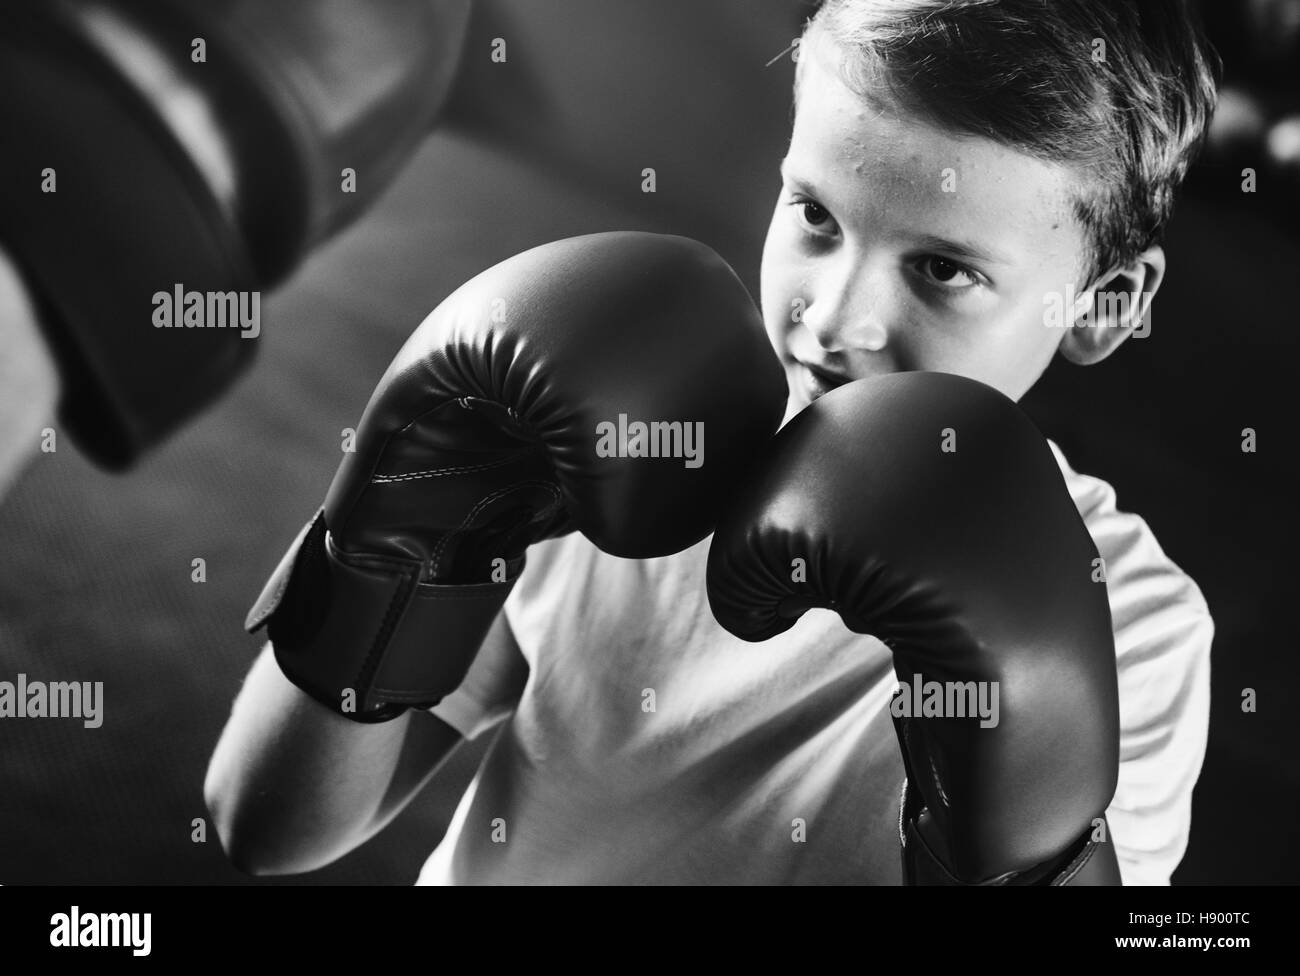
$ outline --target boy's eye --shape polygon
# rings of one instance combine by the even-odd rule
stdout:
[[[822,236],[834,235],[834,221],[827,209],[815,201],[801,196],[791,202],[800,217],[802,224],[811,231]]]
[[[804,218],[810,225],[817,227],[822,226],[830,217],[829,213],[825,208],[813,201],[803,201],[798,205],[801,207]]]
[[[955,290],[966,288],[979,284],[979,280],[976,275],[955,262],[936,255],[930,255],[921,260],[920,269],[929,280],[943,287]]]

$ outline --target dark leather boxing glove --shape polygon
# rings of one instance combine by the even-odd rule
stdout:
[[[0,157],[0,246],[12,255],[40,307],[42,325],[62,379],[61,419],[78,446],[103,467],[123,468],[217,396],[252,358],[254,328],[157,328],[154,295],[248,295],[281,282],[317,243],[353,220],[379,195],[430,129],[455,81],[469,17],[469,0],[191,0],[8,0],[0,5],[0,129],[10,136]],[[344,192],[343,169],[355,170],[355,192]]]
[[[278,663],[290,680],[328,707],[361,722],[391,719],[410,706],[428,707],[458,686],[523,565],[528,544],[576,528],[611,555],[641,558],[671,554],[704,538],[733,488],[780,423],[788,390],[749,294],[725,262],[704,245],[684,238],[637,233],[607,233],[556,242],[519,254],[472,279],[447,298],[412,335],[379,383],[359,424],[354,452],[345,456],[319,512],[287,553],[248,617],[250,631],[267,622]]]
[[[908,883],[1001,884],[1119,883],[1112,845],[1092,843],[1093,824],[1112,799],[1118,774],[1118,691],[1112,626],[1105,583],[1092,581],[1097,553],[1042,434],[1010,399],[978,382],[946,374],[917,372],[853,382],[818,399],[790,421],[773,441],[761,468],[720,522],[711,544],[707,576],[710,604],[721,626],[745,640],[760,641],[787,630],[808,607],[830,607],[853,632],[875,635],[892,650],[901,694],[924,682],[997,682],[999,708],[992,726],[989,717],[919,716],[909,702],[890,702],[908,777],[902,812],[904,878]]]

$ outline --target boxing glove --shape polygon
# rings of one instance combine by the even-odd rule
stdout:
[[[435,121],[456,77],[469,17],[470,0],[275,0],[10,0],[0,5],[0,129],[12,135],[0,160],[0,245],[14,258],[39,305],[40,321],[62,379],[61,419],[78,446],[103,467],[124,468],[219,394],[251,359],[261,322],[234,322],[229,297],[249,296],[284,279],[318,243],[356,218],[382,192]],[[161,320],[157,295],[169,300],[179,291],[185,302]],[[204,296],[204,318],[180,316],[196,306],[189,296]]]
[[[522,253],[478,275],[447,298],[413,333],[378,384],[357,428],[354,452],[345,455],[319,511],[287,552],[245,621],[250,632],[267,623],[277,661],[288,678],[327,707],[358,721],[388,721],[410,706],[429,707],[458,686],[521,570],[530,543],[577,529],[613,556],[643,558],[671,554],[698,542],[781,419],[788,389],[751,297],[727,264],[706,246],[684,238],[637,233],[606,233],[560,241]]]
[[[873,635],[890,648],[900,688],[890,705],[907,774],[900,824],[904,878],[907,883],[1004,884],[1119,883],[1112,844],[1094,841],[1117,783],[1119,727],[1116,660],[1106,586],[1096,580],[1097,552],[1043,435],[1010,399],[978,382],[947,374],[914,372],[853,382],[825,394],[789,421],[774,440],[760,469],[724,516],[711,542],[707,578],[709,603],[720,625],[745,640],[760,641],[785,631],[810,607],[830,608],[854,632]],[[980,712],[971,693],[999,707]]]

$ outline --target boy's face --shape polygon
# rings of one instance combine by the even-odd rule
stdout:
[[[874,106],[839,81],[828,41],[806,37],[796,118],[789,152],[782,165],[782,187],[767,236],[762,265],[762,306],[768,333],[788,372],[792,413],[842,382],[898,371],[944,371],[980,380],[1018,401],[1044,371],[1066,330],[1044,324],[1044,296],[1074,286],[1085,255],[1084,237],[1069,209],[1070,172],[982,138],[952,134],[924,123],[885,103]]]

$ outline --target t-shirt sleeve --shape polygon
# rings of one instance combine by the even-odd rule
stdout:
[[[1074,472],[1053,444],[1074,501],[1103,557],[1117,653],[1121,728],[1119,784],[1106,814],[1125,885],[1166,885],[1185,852],[1190,831],[1192,795],[1205,755],[1209,722],[1210,652],[1214,627],[1206,602],[1195,582],[1168,558],[1141,517],[1117,510],[1114,489],[1102,480]]]
[[[515,709],[528,677],[529,668],[509,628],[506,615],[503,611],[498,616],[461,685],[428,711],[449,725],[467,739],[473,739],[494,728]]]

